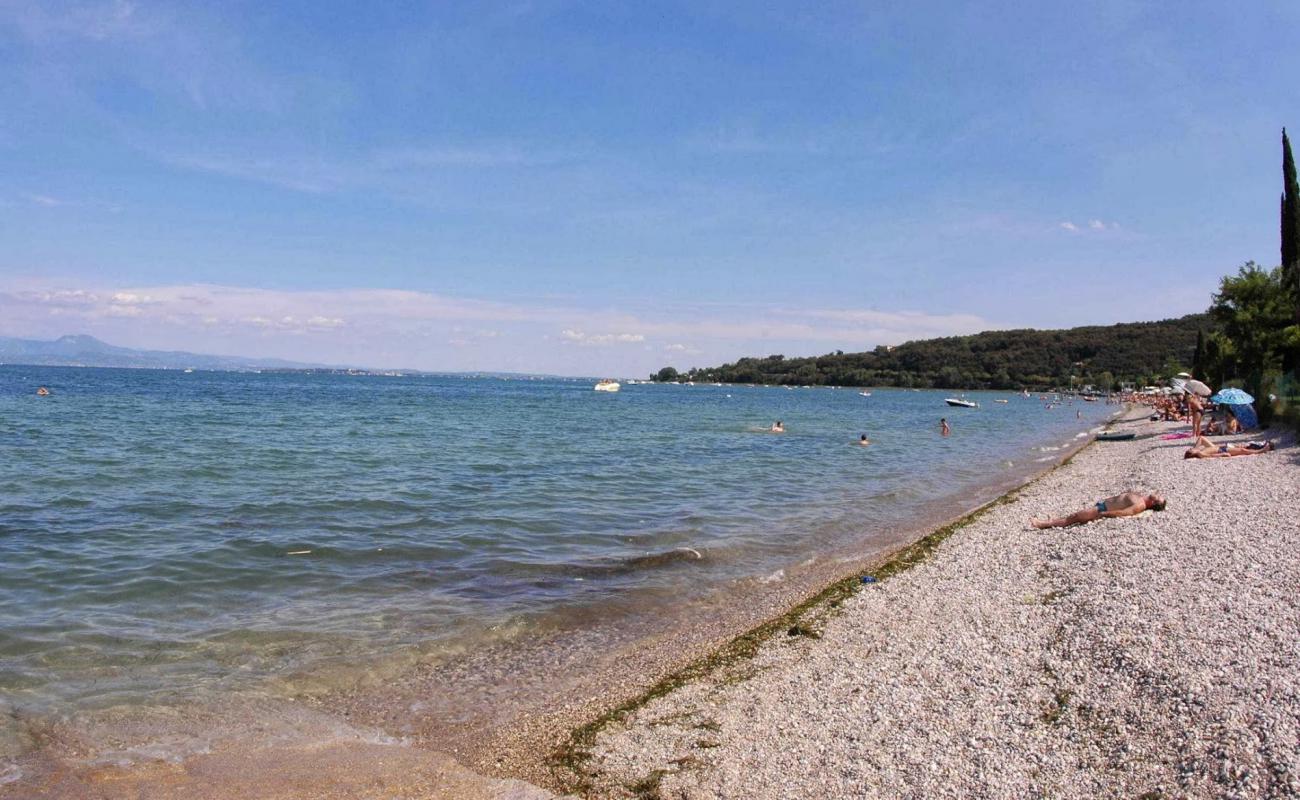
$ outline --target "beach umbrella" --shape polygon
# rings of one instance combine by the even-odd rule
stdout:
[[[1259,427],[1258,419],[1252,405],[1247,404],[1227,404],[1243,430],[1247,430]]]
[[[1193,379],[1185,381],[1184,386],[1185,391],[1207,397],[1213,393],[1209,386],[1198,380]]]
[[[1249,404],[1253,403],[1254,398],[1242,390],[1237,388],[1226,388],[1221,390],[1210,398],[1213,402],[1231,405],[1236,405]]]

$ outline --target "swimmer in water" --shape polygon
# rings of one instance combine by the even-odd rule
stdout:
[[[782,421],[778,420],[779,421],[774,422],[768,431],[775,433],[785,433],[785,428]]]
[[[866,435],[862,434],[858,443],[861,446],[866,446],[870,445],[870,441]]]
[[[45,396],[49,396],[50,392],[47,387],[42,386],[37,388],[36,394],[43,397]]]
[[[946,436],[950,435],[951,431],[950,427],[945,418],[941,418],[940,422],[941,424],[941,435]]]

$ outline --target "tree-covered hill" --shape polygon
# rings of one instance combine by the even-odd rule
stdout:
[[[972,389],[1046,388],[1090,384],[1104,390],[1123,382],[1150,384],[1192,365],[1199,331],[1208,333],[1214,326],[1208,314],[1193,314],[1178,319],[1056,330],[1007,330],[911,342],[860,353],[838,352],[821,356],[788,359],[781,355],[741,359],[735,363],[678,374],[672,367],[661,370],[652,379],[765,384],[926,387]]]

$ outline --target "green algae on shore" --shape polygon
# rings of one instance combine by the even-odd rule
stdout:
[[[639,695],[605,712],[571,732],[568,739],[548,757],[548,766],[556,787],[567,793],[585,795],[593,788],[590,773],[585,766],[592,757],[591,749],[600,733],[610,725],[625,720],[651,702],[695,681],[730,670],[719,682],[732,683],[743,681],[750,675],[737,668],[757,655],[763,645],[783,631],[789,635],[820,638],[820,628],[830,616],[838,612],[845,600],[872,583],[864,583],[860,571],[833,582],[780,615],[744,632],[713,652],[664,677]],[[1089,441],[1068,455],[1050,469],[888,555],[869,572],[875,583],[880,583],[926,561],[940,545],[958,531],[974,523],[995,508],[1014,502],[1025,488],[1066,465],[1090,445]],[[668,772],[657,770],[625,788],[635,797],[656,797],[659,783]]]

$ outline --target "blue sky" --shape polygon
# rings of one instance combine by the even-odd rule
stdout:
[[[547,2],[422,4],[61,2],[0,1],[0,334],[45,338],[84,331],[118,344],[386,366],[630,375],[772,353],[811,354],[998,327],[1055,327],[1169,317],[1204,309],[1219,277],[1249,259],[1276,264],[1280,129],[1300,107],[1300,3],[897,3]]]

